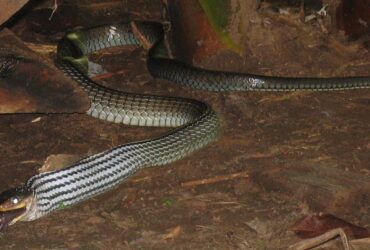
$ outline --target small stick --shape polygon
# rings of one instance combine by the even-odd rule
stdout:
[[[55,53],[57,49],[57,47],[56,45],[44,44],[37,44],[28,42],[24,44],[32,50],[41,54],[44,54]]]
[[[134,34],[140,41],[141,42],[143,47],[147,50],[149,50],[152,46],[152,45],[145,36],[144,36],[135,23],[136,22],[131,21],[130,23],[132,30]]]
[[[226,181],[238,178],[242,178],[249,177],[248,173],[244,171],[243,172],[226,175],[222,175],[204,179],[191,181],[185,182],[180,185],[183,187],[192,187],[201,185],[212,184],[214,183]]]
[[[329,32],[327,28],[325,26],[321,18],[318,18],[317,20],[321,29],[321,30],[324,34],[328,34]]]
[[[150,176],[145,176],[147,177],[135,178],[137,179],[132,179],[131,182],[136,183],[150,180],[153,178]]]
[[[305,4],[304,0],[301,0],[300,6],[300,10],[299,15],[302,22],[304,22],[306,14],[305,11]]]
[[[54,0],[54,4],[51,15],[50,16],[48,20],[50,21],[52,18],[54,14],[58,8],[58,5],[57,0]]]
[[[102,80],[113,77],[115,74],[111,73],[107,73],[103,74],[97,75],[91,78],[91,79],[95,81]]]
[[[125,74],[127,72],[124,70],[119,70],[121,71],[111,72],[110,72],[98,75],[91,77],[92,80],[96,81],[101,80],[108,79],[114,76],[119,75]]]
[[[339,236],[340,236],[343,246],[345,250],[350,250],[348,239],[343,229],[342,228],[338,228],[327,232],[321,235],[314,238],[302,241],[289,247],[289,249],[294,250],[306,250],[320,245]]]

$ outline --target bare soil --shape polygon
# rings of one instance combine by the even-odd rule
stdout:
[[[180,87],[168,82],[152,79],[145,67],[146,52],[140,48],[129,47],[117,49],[94,56],[94,60],[114,75],[101,81],[108,86],[126,91],[190,97],[209,103],[218,113],[222,122],[223,132],[214,143],[186,158],[167,166],[143,170],[115,189],[79,205],[59,211],[37,221],[16,224],[0,237],[0,249],[283,249],[300,240],[289,231],[290,226],[305,215],[316,212],[327,212],[363,227],[370,227],[369,199],[370,183],[370,89],[329,92],[259,93],[214,93]],[[36,173],[48,156],[54,154],[93,154],[128,142],[151,138],[164,133],[168,129],[132,127],[109,123],[81,114],[50,115],[44,114],[0,115],[0,191],[17,186]],[[355,42],[349,44],[323,34],[319,26],[295,22],[293,26],[282,22],[276,22],[276,17],[268,17],[255,13],[251,23],[262,22],[247,41],[252,59],[242,59],[244,72],[274,75],[315,76],[370,75],[370,53]],[[160,1],[141,1],[141,9],[135,15],[161,19]],[[32,41],[48,39],[48,35],[40,35],[21,27],[27,27],[24,21],[12,28],[23,39],[33,37]],[[210,67],[222,69],[229,58],[216,55],[210,62]],[[216,178],[217,182],[204,185],[183,185],[190,181],[207,179]],[[234,177],[223,180],[222,176],[247,172],[249,177]],[[128,9],[138,9],[134,1],[127,1]],[[55,34],[51,36],[45,43],[55,40]],[[256,42],[260,37],[267,43]],[[312,46],[308,50],[308,41]]]

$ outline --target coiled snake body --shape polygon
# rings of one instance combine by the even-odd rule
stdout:
[[[73,205],[112,188],[140,169],[146,167],[163,165],[177,160],[206,145],[218,135],[220,125],[216,114],[209,105],[192,99],[125,93],[106,88],[92,81],[86,74],[86,55],[95,51],[109,47],[130,44],[140,44],[139,39],[135,36],[130,24],[106,26],[68,34],[58,45],[58,53],[57,66],[68,76],[75,80],[88,94],[91,100],[91,107],[87,113],[94,117],[113,122],[131,125],[179,127],[169,133],[158,138],[145,141],[126,144],[84,159],[65,169],[39,174],[32,177],[8,199],[4,201],[0,207],[3,217],[0,217],[0,229],[19,220],[33,220],[41,217],[59,208]],[[216,91],[238,91],[261,90],[272,91],[353,89],[370,87],[370,79],[366,77],[328,78],[279,78],[227,72],[214,71],[191,67],[175,60],[154,57],[149,51],[148,63],[148,69],[154,77],[165,79],[190,87]],[[157,24],[147,23],[135,23],[137,27],[153,45],[161,38],[162,34],[161,30]],[[14,216],[14,211],[20,212]]]

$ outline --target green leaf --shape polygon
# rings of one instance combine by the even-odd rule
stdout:
[[[164,198],[162,200],[162,206],[167,207],[165,208],[169,208],[173,206],[174,202],[174,200],[172,198],[168,197]]]
[[[61,210],[66,208],[69,206],[65,205],[62,201],[60,204],[59,202],[58,209],[60,209]]]
[[[230,3],[230,0],[198,0],[209,21],[212,27],[220,39],[225,45],[228,48],[241,55],[242,50],[240,46],[234,42],[227,31],[227,27],[229,23],[230,16],[232,15]]]

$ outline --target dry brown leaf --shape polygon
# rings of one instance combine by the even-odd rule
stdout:
[[[71,165],[85,157],[81,155],[61,154],[53,154],[48,156],[43,165],[38,171],[41,173],[57,170],[62,169]]]
[[[370,238],[365,238],[361,239],[353,240],[349,241],[349,246],[350,244],[351,249],[356,250],[366,250],[370,249]]]
[[[322,237],[322,241],[321,242],[317,241],[315,245],[313,241],[311,245],[309,241],[311,241],[315,239],[315,238],[307,240],[304,240],[300,242],[289,247],[289,249],[299,250],[314,249],[341,249],[362,250],[366,250],[370,249],[370,238],[368,238],[353,240],[345,241],[345,239],[343,239],[342,235],[339,235],[341,239],[340,241],[336,240],[333,240],[336,235],[335,234],[331,240],[330,236],[326,237]]]
[[[105,222],[105,219],[99,216],[93,215],[91,216],[85,221],[89,224],[96,225],[101,224]]]
[[[0,3],[1,8],[0,15],[0,25],[4,23],[5,22],[19,10],[29,1],[27,0],[1,0]]]
[[[175,238],[179,236],[181,232],[182,231],[181,226],[177,226],[177,227],[170,229],[168,233],[163,235],[162,238],[164,240],[170,240]]]
[[[321,246],[331,240],[339,236],[340,236],[342,245],[345,250],[350,250],[349,243],[347,236],[341,227],[327,232],[319,236],[309,239],[304,240],[293,245],[289,247],[289,249],[300,250],[305,250],[312,249],[317,246]]]
[[[323,234],[333,229],[342,228],[348,236],[356,239],[368,237],[370,236],[370,234],[368,230],[345,221],[330,214],[313,214],[307,216],[301,220],[296,223],[291,229],[297,235],[302,238],[309,238],[318,236]]]

